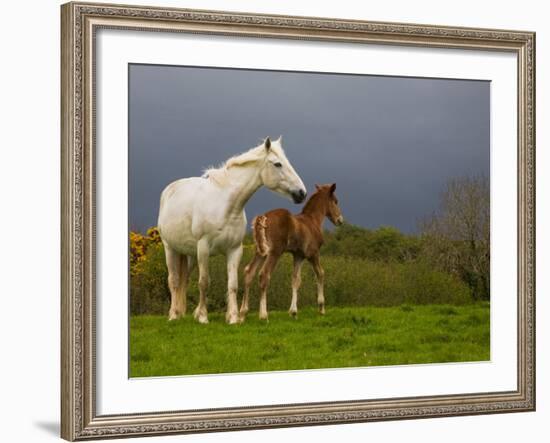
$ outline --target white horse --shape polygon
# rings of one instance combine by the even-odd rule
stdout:
[[[282,147],[282,138],[272,142],[267,137],[262,144],[228,160],[220,167],[206,170],[203,176],[180,179],[168,185],[161,194],[158,227],[165,251],[171,300],[169,320],[174,320],[186,314],[186,291],[194,257],[196,255],[199,269],[199,303],[193,315],[200,323],[208,323],[206,294],[209,282],[208,269],[208,259],[210,255],[225,253],[227,260],[228,285],[226,321],[231,324],[238,323],[237,291],[238,287],[238,269],[242,255],[242,243],[246,230],[246,218],[244,207],[253,194],[263,185],[271,190],[291,198],[296,203],[301,203],[306,197],[305,186],[286,157]]]

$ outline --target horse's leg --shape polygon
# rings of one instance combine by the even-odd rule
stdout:
[[[185,316],[186,312],[187,304],[187,289],[189,281],[189,273],[187,256],[182,255],[180,265],[180,284],[177,293],[178,306],[180,307],[181,316]]]
[[[196,261],[193,256],[189,255],[184,257],[184,261],[186,258],[186,275],[185,273],[186,299],[188,294],[187,292],[187,288],[188,290],[189,286],[190,277],[194,269],[196,262]]]
[[[267,303],[267,290],[270,281],[271,275],[276,265],[280,255],[269,254],[260,272],[260,295],[259,316],[260,320],[268,320]]]
[[[297,305],[298,291],[300,287],[301,283],[301,269],[303,262],[303,258],[295,255],[294,258],[294,262],[292,278],[292,298],[291,305],[289,310],[289,314],[294,317],[296,317],[298,309],[297,310]]]
[[[209,283],[208,267],[209,251],[209,246],[206,239],[200,239],[197,245],[197,259],[199,271],[199,303],[194,312],[195,319],[200,323],[208,323],[207,312],[206,295]]]
[[[227,324],[234,324],[239,321],[237,295],[238,287],[238,272],[243,250],[242,245],[237,246],[239,247],[227,252],[227,262],[228,286],[226,320]]]
[[[168,272],[168,285],[171,296],[171,304],[169,312],[169,320],[175,320],[181,317],[185,312],[184,302],[182,298],[183,281],[182,270],[182,265],[184,258],[182,255],[174,251],[168,246],[164,244],[165,255]]]
[[[193,257],[194,256],[189,255],[188,257],[187,255],[187,271],[188,269],[187,279],[189,280],[190,275],[194,269],[195,267],[196,262]]]
[[[256,253],[254,257],[250,263],[245,267],[244,272],[244,293],[239,314],[240,318],[240,321],[244,321],[249,309],[249,297],[250,287],[258,269],[262,265],[265,260],[265,257],[260,255],[261,254]]]
[[[317,299],[319,311],[320,314],[324,315],[325,313],[324,285],[324,271],[322,267],[321,268],[319,253],[310,259],[316,278],[317,288]]]

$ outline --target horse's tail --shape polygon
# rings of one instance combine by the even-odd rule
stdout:
[[[267,256],[269,252],[269,246],[266,233],[267,225],[267,218],[265,215],[261,215],[254,218],[252,222],[252,228],[253,238],[256,246],[256,250],[259,255],[263,257]]]

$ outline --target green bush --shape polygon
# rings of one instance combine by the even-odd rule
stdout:
[[[375,230],[371,230],[357,226],[345,224],[338,227],[332,232],[325,233],[325,243],[323,247],[323,254],[364,258],[372,260],[403,262],[417,258],[420,250],[420,239],[417,237],[405,235],[395,228],[387,226],[383,226]]]
[[[143,260],[133,268],[133,271],[130,276],[130,309],[132,314],[159,313],[168,312],[170,301],[170,296],[167,281],[167,270],[165,262],[164,249],[162,243],[156,243],[148,247]]]
[[[465,283],[449,274],[434,269],[430,265],[419,260],[373,260],[352,255],[347,256],[333,255],[322,250],[321,261],[325,274],[325,295],[327,308],[331,306],[395,306],[405,304],[442,304],[459,305],[471,302],[471,291]],[[170,302],[170,297],[167,285],[167,273],[162,245],[157,244],[148,248],[145,259],[139,263],[138,272],[130,279],[130,305],[132,314],[167,314]],[[274,310],[287,310],[290,304],[291,290],[292,256],[286,253],[281,259],[272,277],[268,295],[268,308]],[[225,309],[226,284],[227,280],[225,256],[210,257],[209,268],[211,281],[208,293],[208,306],[210,311],[221,311]],[[316,306],[316,285],[312,269],[307,262],[302,270],[302,285],[299,297],[299,306]],[[188,313],[193,310],[198,300],[197,269],[192,273],[188,293]],[[254,246],[246,243],[240,270],[239,301],[242,295],[242,275],[244,266],[249,262],[253,254]],[[372,242],[381,246],[376,251],[387,257],[395,252],[391,240]],[[257,309],[259,293],[257,278],[251,290],[251,309]]]

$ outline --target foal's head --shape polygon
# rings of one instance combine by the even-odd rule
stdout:
[[[325,201],[325,206],[326,210],[324,215],[335,225],[341,225],[344,220],[340,209],[338,205],[338,200],[335,194],[336,183],[331,184],[321,185],[315,185],[317,192]]]

